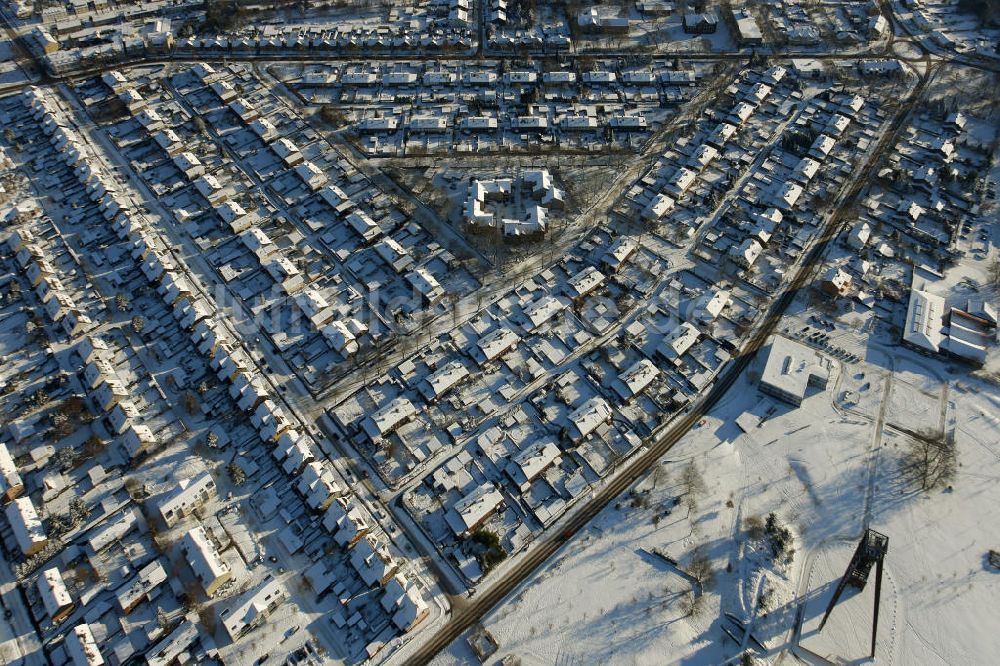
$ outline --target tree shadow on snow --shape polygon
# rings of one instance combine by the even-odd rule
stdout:
[[[796,557],[801,558],[815,550],[839,541],[859,539],[863,531],[866,499],[870,470],[865,457],[815,486],[809,492],[814,504],[807,523],[798,519],[799,532],[796,536]],[[814,614],[822,613],[839,580],[839,571],[836,576],[784,605],[759,616],[752,632],[767,648],[763,655],[758,647],[753,649],[757,656],[772,656],[790,648],[796,639],[793,628],[807,624]],[[881,531],[880,524],[887,522],[886,518],[922,496],[901,471],[902,453],[884,446],[880,451],[873,497],[871,528]],[[731,650],[722,659],[737,658],[739,645],[722,629],[725,625],[739,638],[743,635],[739,626],[726,616],[726,612],[737,614],[737,609],[723,605],[720,615],[693,643],[701,643],[701,649],[681,660],[681,664],[719,663],[720,642]],[[713,559],[724,555],[734,547],[730,539],[720,539],[702,546]],[[716,585],[736,586],[740,576],[735,572],[719,572]],[[844,593],[841,603],[858,592],[849,587]],[[722,594],[723,600],[734,596],[731,592]],[[990,566],[984,555],[984,567]]]
[[[821,613],[825,606],[813,603],[817,599],[831,596],[839,580],[834,579],[781,606],[764,613],[757,613],[752,628],[752,635],[763,644],[764,650],[752,642],[747,642],[746,649],[758,657],[771,657],[793,647],[795,639],[794,630],[799,620],[799,614],[807,609]],[[702,645],[701,649],[679,661],[692,666],[719,662],[719,651],[724,654],[724,659],[734,659],[740,655],[740,646],[722,627],[726,627],[737,638],[743,640],[743,628],[726,614],[726,608],[721,613],[712,623],[694,642]],[[802,616],[803,624],[812,617]],[[845,591],[843,599],[854,592]]]
[[[816,507],[809,522],[798,521],[798,549],[811,550],[833,540],[860,537],[863,530],[870,476],[869,459],[865,455],[863,460],[856,460],[840,473],[829,478],[812,487],[808,492]],[[901,469],[902,457],[899,451],[888,447],[882,447],[879,454],[871,508],[871,528],[878,530],[881,522],[919,497],[920,493],[915,490]]]

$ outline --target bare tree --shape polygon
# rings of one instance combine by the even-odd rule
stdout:
[[[84,442],[83,449],[84,455],[89,458],[95,457],[104,449],[105,443],[101,438],[96,435],[92,435]]]
[[[182,396],[182,403],[187,413],[193,415],[199,411],[199,401],[196,395],[190,391],[186,391]]]
[[[669,474],[668,469],[667,471],[661,462],[654,467],[653,474],[653,487],[655,490],[660,480],[669,478]]]
[[[697,617],[701,616],[705,609],[704,604],[705,595],[700,595],[696,594],[691,589],[685,593],[682,603],[682,608],[684,613],[684,617]]]
[[[765,534],[765,526],[764,521],[760,516],[752,515],[745,518],[744,525],[748,538],[752,540],[760,540],[764,538]]]
[[[170,626],[170,621],[169,617],[163,608],[157,607],[156,620],[158,626],[162,631],[166,631]]]
[[[953,480],[956,470],[956,455],[954,438],[944,436],[930,437],[922,435],[915,435],[910,437],[910,445],[902,464],[903,471],[910,482],[923,493],[937,488],[946,486]]]
[[[686,572],[695,579],[702,588],[709,586],[714,579],[714,570],[711,562],[703,546],[699,546],[695,550],[692,555],[691,561]]]
[[[692,513],[697,509],[697,499],[706,492],[707,487],[699,470],[693,461],[689,461],[682,471],[681,478],[681,484],[684,489],[683,496],[685,502]]]
[[[989,274],[990,284],[996,288],[1000,288],[1000,260],[995,260],[989,269]]]

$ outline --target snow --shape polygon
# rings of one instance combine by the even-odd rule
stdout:
[[[741,378],[719,405],[643,478],[606,509],[484,619],[483,625],[499,642],[498,658],[514,653],[526,664],[577,663],[662,664],[667,654],[671,663],[719,663],[738,656],[741,648],[722,631],[723,626],[743,638],[726,614],[752,624],[754,637],[765,643],[768,662],[789,651],[818,653],[834,661],[863,660],[868,656],[874,572],[864,593],[844,595],[821,635],[814,633],[820,616],[862,533],[870,493],[870,526],[890,537],[882,595],[878,655],[880,663],[973,663],[1000,651],[1000,639],[991,626],[1000,578],[986,564],[987,551],[998,542],[996,521],[983,521],[1000,499],[991,467],[1000,461],[996,389],[968,376],[949,376],[944,364],[895,348],[891,358],[873,347],[866,363],[835,363],[831,391],[808,395],[799,409],[763,400],[750,373]],[[901,429],[941,429],[956,429],[958,471],[949,491],[918,492],[900,472],[909,437]],[[774,563],[765,544],[747,538],[746,518],[772,513],[791,530],[795,552],[791,563]],[[709,557],[715,576],[690,617],[693,584],[679,570],[653,554],[654,550],[676,559],[681,570],[689,568],[698,552]],[[693,461],[708,489],[692,502],[685,501],[683,469]],[[434,660],[440,666],[473,660],[465,635]],[[759,427],[743,433],[734,420],[747,410],[764,417]],[[796,642],[796,617],[802,608],[801,638]],[[882,410],[886,423],[877,427]]]

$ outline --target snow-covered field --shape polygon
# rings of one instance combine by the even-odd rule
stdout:
[[[1000,591],[1000,572],[990,571],[986,551],[1000,545],[1000,485],[1000,390],[943,364],[899,349],[888,355],[870,350],[867,363],[841,366],[828,391],[812,393],[798,410],[758,394],[752,368],[700,426],[690,432],[655,469],[567,543],[543,569],[515,590],[483,623],[500,645],[488,664],[514,654],[525,664],[715,664],[738,660],[747,643],[738,623],[748,623],[767,650],[750,650],[754,656],[774,663],[782,653],[811,651],[839,663],[867,658],[874,584],[859,595],[846,594],[821,635],[814,630],[863,530],[867,506],[871,528],[890,536],[879,631],[878,661],[897,664],[988,663],[1000,650],[994,601]],[[946,432],[954,429],[957,446],[957,470],[948,488],[920,492],[900,467],[912,441],[896,425],[915,431],[941,429],[942,417]],[[792,532],[793,558],[776,563],[766,543],[751,539],[747,526],[771,513]],[[437,665],[477,662],[465,636],[436,658]],[[703,579],[706,557],[711,569],[703,596],[687,571]],[[655,554],[654,550],[678,561],[679,569]],[[751,431],[745,434],[734,421],[746,411],[741,421]],[[846,389],[853,392],[853,401],[838,400]],[[752,424],[771,412],[758,428]]]

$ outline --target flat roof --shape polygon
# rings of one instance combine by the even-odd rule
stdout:
[[[771,388],[781,395],[795,398],[799,403],[804,397],[809,384],[825,386],[830,374],[830,363],[819,352],[799,342],[780,336],[775,336],[767,350],[768,356],[761,374],[760,383],[764,389]]]

